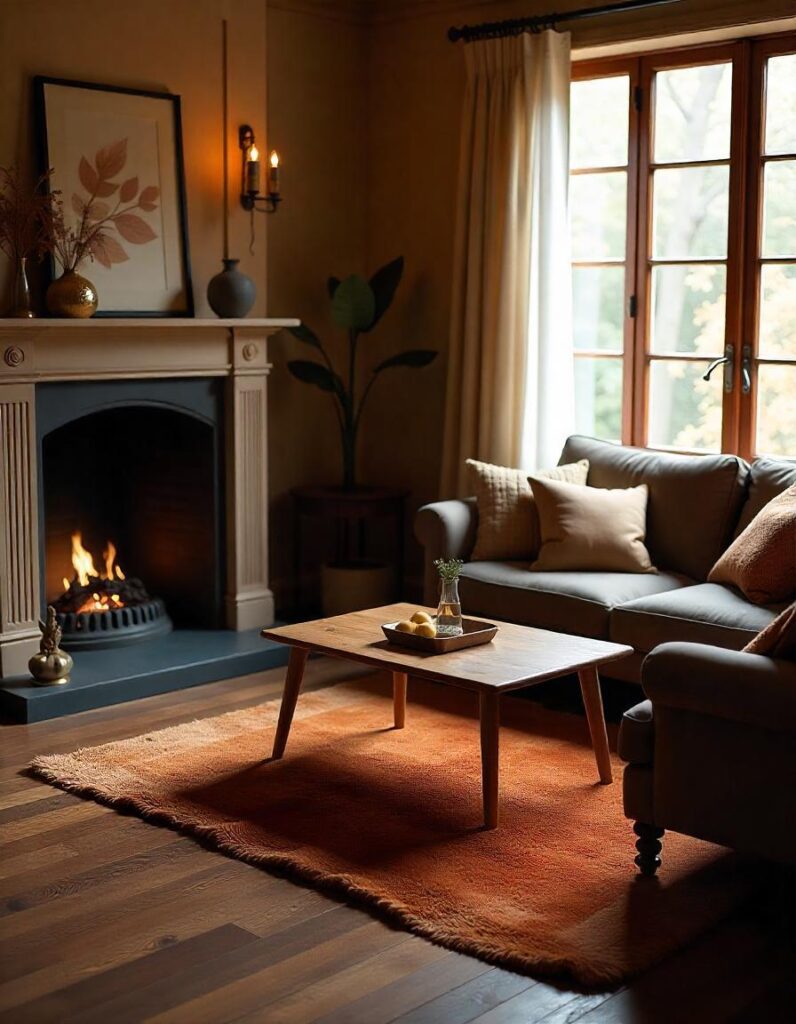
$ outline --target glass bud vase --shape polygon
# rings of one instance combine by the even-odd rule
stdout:
[[[436,622],[437,635],[441,637],[459,636],[463,633],[460,598],[458,588],[458,578],[442,580],[440,601],[438,606]]]

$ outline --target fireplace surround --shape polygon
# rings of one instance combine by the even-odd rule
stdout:
[[[299,322],[291,319],[107,319],[82,321],[0,320],[0,684],[19,683],[27,676],[27,661],[39,646],[38,622],[47,601],[61,593],[69,569],[67,535],[81,525],[96,555],[109,539],[117,547],[120,565],[127,563],[153,596],[161,597],[177,628],[244,632],[273,623],[273,599],[268,580],[267,451],[267,338],[276,331]]]

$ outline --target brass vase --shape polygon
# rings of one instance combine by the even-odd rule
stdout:
[[[73,270],[67,270],[49,285],[46,295],[46,303],[48,311],[52,316],[68,318],[89,318],[96,312],[98,301],[96,289],[91,282]]]

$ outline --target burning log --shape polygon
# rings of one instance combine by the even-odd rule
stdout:
[[[141,580],[137,579],[112,579],[96,576],[89,576],[84,584],[75,576],[63,594],[52,602],[57,612],[63,614],[71,612],[76,613],[91,611],[100,611],[127,606],[142,604],[151,600],[150,596]]]

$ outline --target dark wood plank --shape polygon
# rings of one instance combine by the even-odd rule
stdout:
[[[497,968],[490,968],[487,972],[442,994],[411,1011],[396,1018],[393,1024],[467,1024],[471,1021],[536,984],[533,979]]]

